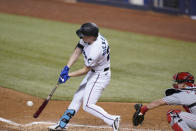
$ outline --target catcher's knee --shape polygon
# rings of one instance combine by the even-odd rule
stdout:
[[[179,113],[182,111],[178,110],[169,110],[167,113],[167,119],[171,126],[174,131],[191,131],[187,124],[180,118]]]
[[[174,122],[174,120],[173,122],[174,118],[178,117],[177,118],[179,117],[178,113],[182,112],[179,110],[169,110],[167,113],[167,117],[168,123]]]

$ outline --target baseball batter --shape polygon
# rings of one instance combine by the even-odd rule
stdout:
[[[135,105],[136,111],[136,112],[133,117],[133,124],[136,126],[140,124],[141,124],[144,119],[144,116],[147,111],[163,105],[181,105],[185,108],[186,112],[179,110],[169,110],[167,113],[168,121],[174,131],[191,131],[191,128],[196,130],[196,85],[194,85],[194,76],[191,74],[187,72],[179,72],[173,76],[173,79],[175,83],[173,84],[173,88],[167,89],[165,93],[167,95],[163,98],[155,101],[145,106],[143,106],[140,104]]]
[[[92,23],[84,23],[76,32],[76,33],[80,39],[76,47],[67,64],[62,71],[59,78],[59,83],[65,83],[69,78],[74,77],[80,76],[86,74],[85,78],[82,81],[78,89],[75,93],[73,99],[68,108],[60,119],[59,123],[51,128],[52,130],[59,129],[65,129],[67,125],[70,120],[79,110],[81,105],[85,111],[103,120],[104,122],[113,127],[113,130],[115,131],[119,130],[120,116],[113,115],[109,114],[102,108],[96,104],[102,93],[104,89],[109,84],[111,76],[110,65],[110,51],[108,43],[106,39],[99,33],[99,29],[96,24]],[[73,72],[69,73],[69,70],[74,63],[76,62],[81,53],[84,57],[84,67],[80,69]]]

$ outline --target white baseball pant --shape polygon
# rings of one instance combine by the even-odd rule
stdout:
[[[97,105],[96,104],[96,103],[99,99],[104,89],[109,84],[111,76],[111,74],[110,70],[106,71],[102,71],[96,72],[89,71],[81,83],[78,89],[74,95],[73,99],[71,103],[68,108],[69,109],[74,109],[77,113],[79,109],[82,103],[83,103],[83,109],[87,112],[101,119],[106,123],[111,126],[113,123],[116,116],[108,114],[104,109]]]

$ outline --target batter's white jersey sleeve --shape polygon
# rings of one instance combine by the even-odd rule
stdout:
[[[105,68],[110,67],[110,63],[109,54],[110,54],[109,47],[107,40],[102,36],[99,33],[99,37],[98,35],[96,42],[95,40],[92,44],[85,43],[81,38],[78,44],[78,47],[81,47],[83,56],[84,56],[84,62],[87,67],[91,67],[95,70],[103,70]]]

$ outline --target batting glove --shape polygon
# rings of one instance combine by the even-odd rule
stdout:
[[[60,76],[58,82],[61,84],[66,82],[70,77],[67,75],[62,75],[64,76]]]
[[[69,71],[70,68],[67,66],[66,65],[62,71],[61,70],[60,76],[68,75]]]
[[[66,82],[70,77],[68,76],[69,70],[70,68],[67,66],[66,65],[62,71],[61,70],[60,76],[58,82],[61,84]]]

